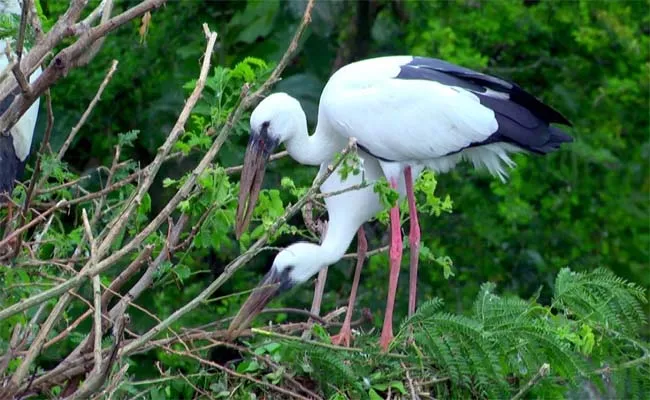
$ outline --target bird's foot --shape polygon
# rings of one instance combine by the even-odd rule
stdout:
[[[350,347],[352,333],[349,325],[347,326],[344,325],[338,334],[331,337],[331,343],[340,346]]]

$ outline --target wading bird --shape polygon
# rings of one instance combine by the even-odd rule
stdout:
[[[514,83],[436,59],[410,56],[392,56],[369,59],[349,64],[338,70],[327,83],[320,98],[317,127],[313,135],[309,136],[305,115],[298,101],[283,93],[272,94],[259,104],[251,116],[251,132],[241,177],[236,232],[239,236],[249,223],[261,187],[267,159],[279,143],[284,143],[291,157],[302,164],[318,166],[343,148],[350,137],[356,138],[359,147],[378,160],[384,175],[393,188],[405,181],[410,215],[411,273],[409,299],[409,316],[415,310],[418,253],[420,233],[412,185],[412,168],[427,168],[440,173],[447,172],[463,159],[470,161],[476,167],[485,167],[493,175],[505,180],[507,167],[515,167],[509,153],[525,152],[543,154],[556,150],[563,143],[573,141],[570,136],[549,124],[556,123],[571,125],[565,117]],[[391,231],[389,292],[386,309],[392,311],[402,252],[399,209],[396,204],[390,211]],[[392,325],[388,326],[385,319],[380,342],[385,349],[392,339]]]
[[[0,204],[7,202],[9,213],[9,220],[11,220],[12,201],[8,201],[11,196],[16,180],[21,179],[30,150],[38,113],[40,99],[37,99],[8,132],[10,133],[0,132]],[[9,60],[6,53],[6,40],[0,40],[0,73],[4,71],[9,65]],[[8,109],[20,89],[18,88],[0,101],[0,116]],[[5,6],[0,5],[0,10],[4,14],[8,13],[20,15],[20,8],[17,2],[10,2]],[[40,65],[29,77],[30,84],[34,82],[40,75],[42,71]],[[11,57],[15,58],[16,54],[12,52]]]
[[[362,224],[370,220],[383,208],[378,194],[374,192],[372,184],[383,177],[383,173],[377,159],[362,151],[358,151],[362,172],[356,175],[350,174],[344,180],[339,173],[341,166],[330,175],[321,185],[320,190],[323,195],[328,215],[327,229],[321,245],[304,242],[295,243],[280,252],[275,258],[271,269],[241,309],[231,324],[231,332],[245,328],[270,300],[298,284],[302,284],[322,269],[339,261],[345,254],[356,232],[358,232],[359,250],[357,254],[357,262],[346,315],[340,333],[332,338],[333,343],[349,346],[351,335],[351,320],[361,271],[365,257],[366,245]],[[325,174],[329,163],[322,163],[316,179]],[[405,184],[397,188],[402,199],[406,193]],[[391,309],[387,313],[388,318],[392,317]],[[327,193],[338,193],[331,196]]]

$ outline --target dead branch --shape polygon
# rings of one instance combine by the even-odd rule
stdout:
[[[100,99],[103,92],[108,84],[111,80],[113,75],[116,70],[118,64],[118,60],[113,60],[109,69],[104,79],[100,85],[95,95],[82,115],[80,119],[70,132],[68,136],[59,150],[57,157],[58,160],[62,160],[64,155],[79,131],[84,124],[96,105]]]
[[[109,19],[90,29],[79,37],[79,39],[56,54],[51,62],[38,79],[19,95],[14,100],[8,109],[0,118],[0,132],[7,132],[33,103],[40,96],[57,81],[68,73],[70,69],[84,65],[92,59],[92,52],[97,52],[93,46],[97,41],[121,26],[151,10],[161,6],[166,0],[145,0],[121,14]],[[37,67],[42,58],[60,44],[62,40],[74,34],[74,25],[87,4],[87,0],[73,0],[69,8],[59,19],[45,37],[36,43],[28,54],[17,65],[22,74],[29,76]],[[5,79],[0,86],[0,98],[4,98],[8,94],[12,92],[18,84],[15,79]]]
[[[527,392],[536,384],[550,373],[550,365],[544,362],[536,374],[514,395],[511,400],[518,400],[522,398],[525,394]]]

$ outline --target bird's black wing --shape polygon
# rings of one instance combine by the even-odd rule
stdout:
[[[560,130],[549,126],[553,122],[571,125],[569,121],[558,112],[542,102],[513,83],[500,78],[478,72],[437,59],[422,57],[415,57],[408,63],[400,66],[400,73],[394,78],[399,79],[415,79],[435,81],[445,85],[465,89],[477,96],[481,104],[493,110],[499,127],[497,131],[485,140],[479,143],[474,143],[470,146],[478,146],[498,142],[508,142],[530,151],[543,154],[555,150],[561,143],[573,141],[571,137]]]
[[[441,60],[433,58],[421,57],[414,57],[412,61],[402,67],[404,75],[415,75],[419,72],[424,75],[434,73],[442,84],[453,84],[478,94],[484,94],[488,97],[487,89],[499,92],[508,95],[511,102],[517,103],[548,123],[558,123],[571,126],[571,122],[556,110],[545,104],[516,84],[507,80],[482,73]]]

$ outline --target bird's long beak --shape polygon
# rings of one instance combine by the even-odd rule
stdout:
[[[264,134],[251,134],[244,159],[243,169],[241,175],[235,228],[236,238],[239,239],[241,235],[247,228],[250,222],[263,181],[267,160],[279,143]]]
[[[264,308],[270,301],[280,293],[288,289],[291,285],[287,273],[278,273],[276,269],[272,268],[254,290],[250,296],[241,308],[231,323],[226,336],[230,340],[236,338],[242,330],[246,329],[253,320]]]

